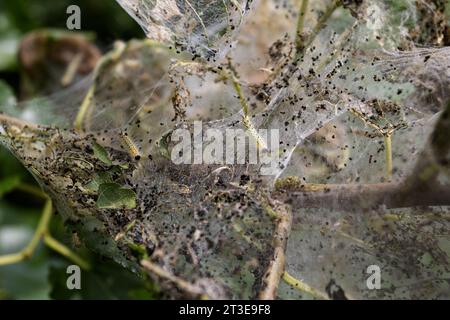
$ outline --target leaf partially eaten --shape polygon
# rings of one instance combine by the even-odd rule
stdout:
[[[136,195],[133,190],[121,187],[118,183],[104,183],[99,186],[99,194],[97,202],[97,207],[101,209],[118,209],[123,208],[132,209],[136,207]]]

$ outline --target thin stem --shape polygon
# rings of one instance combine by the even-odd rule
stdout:
[[[86,261],[73,252],[67,247],[52,237],[50,234],[46,233],[44,236],[44,241],[47,246],[62,255],[81,267],[82,268],[86,270],[90,270],[91,268],[90,264]]]
[[[17,190],[28,193],[35,196],[35,197],[45,199],[45,200],[48,199],[48,196],[39,188],[33,185],[26,183],[21,183],[16,187],[16,191]]]
[[[0,257],[0,266],[8,265],[17,263],[22,261],[26,259],[23,252],[21,250],[21,252],[13,254],[9,254],[1,256]]]
[[[273,237],[273,245],[274,249],[272,254],[272,258],[264,276],[263,288],[259,294],[259,299],[264,300],[272,300],[276,298],[279,282],[285,270],[285,261],[287,241],[288,241],[292,226],[292,212],[288,207],[284,206],[276,210],[279,216]]]
[[[392,148],[392,134],[388,134],[384,135],[384,140],[386,156],[386,170],[387,178],[389,181],[392,177],[393,171],[393,167]]]
[[[349,111],[366,124],[370,126],[379,132],[379,134],[383,136],[386,153],[385,152],[386,158],[386,177],[389,181],[392,177],[393,171],[392,144],[392,136],[394,132],[392,129],[388,130],[382,128],[374,122],[366,117],[365,115],[357,110],[353,108]]]
[[[24,249],[17,253],[3,256],[0,256],[0,265],[6,265],[16,263],[22,261],[31,257],[35,250],[43,234],[47,229],[48,224],[50,220],[52,211],[52,202],[48,198],[44,206],[42,215],[34,234],[32,238],[28,244]]]
[[[73,80],[77,73],[77,71],[82,61],[83,57],[83,53],[78,53],[72,60],[69,64],[64,75],[63,76],[61,80],[61,84],[65,87],[71,84]]]
[[[356,184],[333,184],[315,187],[313,191],[309,191],[308,186],[297,182],[285,180],[275,182],[276,189],[273,195],[275,199],[283,201],[289,200],[290,204],[294,207],[303,208],[335,208],[339,207],[340,210],[351,210],[374,207],[382,204],[389,208],[399,208],[419,206],[446,206],[450,205],[450,190],[443,186],[437,185],[433,185],[423,188],[423,182],[419,183],[415,180],[411,181],[407,180],[401,183]],[[416,179],[420,179],[417,174],[413,174]]]
[[[238,96],[243,112],[243,123],[246,128],[250,134],[254,137],[257,143],[258,148],[267,149],[267,146],[265,142],[258,133],[256,129],[251,121],[249,114],[249,107],[246,99],[243,93],[241,86],[234,70],[229,62],[229,76],[227,76],[231,81]]]
[[[115,48],[109,53],[102,58],[101,58],[93,72],[93,84],[89,89],[81,105],[74,122],[74,128],[79,131],[83,131],[83,123],[91,105],[91,100],[93,99],[96,88],[96,80],[102,69],[110,62],[114,62],[118,60],[126,49],[125,43],[119,41],[115,43]]]
[[[342,33],[333,45],[331,51],[330,49],[330,54],[327,55],[325,59],[321,61],[316,69],[316,73],[319,73],[328,65],[334,60],[339,58],[343,52],[343,50],[345,43],[349,41],[354,31],[358,25],[358,21],[356,21],[352,26]]]
[[[157,265],[148,260],[141,260],[141,264],[146,271],[150,274],[166,280],[174,284],[178,288],[194,297],[199,298],[203,300],[209,299],[208,295],[205,293],[204,289],[196,285],[186,281],[183,279],[176,276]]]
[[[308,8],[308,4],[309,0],[301,0],[302,2],[300,7],[299,14],[297,22],[296,37],[296,49],[298,53],[304,49],[302,36],[303,35],[304,25],[306,12]]]
[[[318,299],[329,300],[329,297],[323,293],[320,292],[316,289],[290,275],[286,270],[283,274],[282,279],[288,284],[293,287],[314,297]]]
[[[240,235],[246,242],[252,245],[257,249],[260,251],[263,251],[261,244],[254,241],[252,239],[250,236],[246,235],[246,233],[242,226],[235,222],[234,224],[233,222],[233,227],[234,231]]]
[[[206,69],[217,74],[220,76],[220,80],[225,81],[231,81],[239,100],[243,113],[242,121],[244,126],[253,137],[256,140],[258,148],[267,149],[267,145],[263,138],[259,135],[250,118],[249,111],[249,107],[238,78],[237,74],[229,60],[227,69],[225,69],[208,66]],[[200,65],[196,62],[186,61],[178,61],[175,65],[179,66]]]
[[[81,105],[76,117],[74,124],[74,128],[79,131],[83,131],[83,122],[85,118],[85,116],[88,110],[95,91],[96,86],[94,81],[94,83],[89,89]]]
[[[231,80],[236,92],[238,95],[239,100],[243,110],[244,116],[248,116],[249,112],[249,109],[248,104],[244,95],[243,94],[241,86],[237,78],[233,75],[231,76]]]
[[[194,13],[197,18],[199,21],[203,29],[206,40],[209,42],[209,39],[207,29],[202,19],[193,6],[188,0],[185,0],[185,1]]]
[[[41,239],[43,238],[45,244],[49,247],[72,261],[81,267],[86,270],[90,270],[90,264],[74,253],[67,247],[59,242],[50,235],[48,231],[51,217],[53,210],[52,202],[50,198],[39,190],[39,194],[34,186],[23,185],[21,189],[25,188],[28,192],[32,192],[46,199],[40,220],[33,236],[26,247],[18,253],[0,256],[0,266],[17,263],[30,258],[34,253]]]
[[[44,206],[42,215],[35,232],[31,240],[23,252],[24,252],[26,257],[31,257],[40,241],[44,233],[47,231],[53,210],[52,201],[48,198]]]
[[[304,53],[304,50],[310,46],[313,42],[322,29],[325,28],[327,22],[337,8],[339,8],[341,4],[341,0],[333,0],[332,4],[326,9],[324,13],[318,20],[310,35],[302,45],[300,49],[302,49],[297,51],[295,59],[294,58],[295,63],[299,63],[298,62],[302,57]]]

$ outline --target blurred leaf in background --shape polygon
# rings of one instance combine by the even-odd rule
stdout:
[[[136,22],[128,16],[124,10],[114,1],[67,0],[54,0],[46,3],[36,0],[0,1],[0,77],[7,81],[17,93],[19,88],[21,67],[18,62],[18,50],[23,36],[32,31],[43,29],[50,29],[66,31],[66,20],[68,16],[66,10],[68,6],[74,4],[80,6],[82,23],[80,32],[95,34],[96,44],[102,49],[110,48],[114,40],[121,39],[140,38],[144,37],[143,31]]]
[[[70,0],[65,0],[51,1],[51,5],[44,5],[42,1],[32,0],[15,0],[13,1],[2,1],[0,4],[0,12],[5,16],[9,26],[6,30],[12,33],[24,34],[31,31],[42,28],[54,28],[65,29],[67,16],[66,12],[66,8],[71,5],[77,5],[80,7],[82,16],[82,31],[94,31],[97,35],[98,41],[108,47],[115,39],[129,39],[134,37],[143,38],[143,33],[141,29],[126,13],[115,1]]]
[[[19,43],[20,36],[21,34],[19,30],[12,25],[4,10],[0,10],[0,72],[2,71],[13,70],[17,68],[16,54]],[[2,4],[0,4],[1,9]]]
[[[51,284],[52,288],[49,296],[54,299],[97,299],[100,297],[104,299],[153,299],[158,298],[156,289],[150,285],[145,286],[142,281],[133,274],[111,261],[102,261],[98,260],[93,263],[97,266],[95,270],[87,273],[82,273],[81,282],[81,290],[68,290],[66,284],[67,275],[66,271],[67,265],[65,264],[55,265],[50,268],[49,280]]]
[[[66,286],[67,277],[66,268],[72,263],[40,244],[33,256],[29,260],[8,266],[0,266],[0,299],[76,299],[80,298],[87,299],[154,299],[158,291],[145,279],[126,270],[114,262],[102,258],[83,248],[77,250],[84,257],[89,257],[94,267],[90,272],[82,271],[82,290],[69,291]],[[21,190],[20,186],[25,183],[29,185],[35,183],[31,176],[19,162],[7,150],[1,147],[0,152],[0,255],[17,252],[24,248],[31,238],[39,220],[43,204],[41,200]],[[56,215],[52,220],[51,227],[51,234],[60,241],[71,247],[73,234],[69,234],[63,224],[61,218]],[[0,80],[0,104],[7,109],[13,108],[16,102],[13,91],[5,82]]]
[[[51,5],[35,0],[0,1],[0,104],[3,110],[12,115],[16,114],[17,95],[24,80],[24,67],[18,58],[20,44],[25,35],[37,30],[48,30],[50,36],[72,34],[66,30],[66,8],[73,3],[80,6],[82,14],[82,27],[81,34],[88,35],[88,39],[96,39],[96,45],[103,49],[109,48],[115,39],[143,38],[143,31],[122,9],[115,1],[67,0],[51,1]],[[146,279],[123,269],[120,265],[96,255],[83,247],[76,248],[77,253],[90,260],[94,268],[90,271],[82,271],[82,289],[70,291],[66,286],[67,277],[66,268],[73,263],[51,250],[41,243],[32,257],[26,261],[6,266],[0,266],[0,299],[148,299],[157,298],[158,290]],[[39,220],[43,204],[42,200],[22,190],[22,184],[37,186],[33,178],[17,159],[13,157],[9,151],[1,147],[0,152],[0,255],[17,252],[24,248],[32,236]],[[76,233],[68,232],[59,216],[55,215],[50,223],[51,234],[59,241],[70,247],[74,246]],[[39,90],[35,90],[34,94],[39,94]]]

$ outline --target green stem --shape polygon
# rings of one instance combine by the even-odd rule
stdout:
[[[386,150],[386,172],[387,178],[389,181],[392,177],[393,171],[393,166],[392,147],[392,134],[388,134],[384,135],[384,142]]]
[[[89,89],[81,105],[76,117],[74,124],[74,128],[79,131],[83,131],[83,122],[85,118],[85,116],[88,111],[91,104],[91,101],[93,97],[95,90],[96,86],[95,85],[95,80],[94,78],[94,83]]]
[[[327,22],[337,8],[339,8],[341,4],[341,0],[333,0],[333,3],[326,9],[324,13],[319,19],[317,23],[313,29],[311,34],[302,45],[301,50],[296,52],[295,63],[298,63],[299,61],[302,57],[304,53],[304,50],[310,46],[313,42],[322,29],[325,27]]]
[[[79,52],[69,64],[64,75],[63,76],[61,80],[61,84],[65,87],[71,84],[77,73],[77,71],[81,63],[83,58],[83,54]]]
[[[44,237],[44,241],[47,246],[62,255],[81,267],[82,268],[86,270],[90,270],[91,268],[90,264],[86,261],[84,260],[73,252],[67,247],[55,239],[50,235],[45,233]]]
[[[33,185],[26,183],[20,183],[16,188],[16,190],[31,194],[32,195],[38,198],[47,199],[48,199],[48,196],[39,188]]]
[[[44,206],[42,215],[38,225],[34,234],[31,240],[24,250],[22,251],[25,253],[26,257],[31,257],[44,233],[47,231],[53,210],[52,201],[48,198]]]
[[[85,261],[51,236],[48,232],[50,220],[53,210],[52,201],[44,193],[40,192],[40,196],[44,197],[46,200],[40,220],[34,234],[26,247],[18,253],[0,256],[0,266],[17,263],[30,258],[33,254],[42,238],[47,246],[64,256],[68,258],[81,267],[86,270],[90,270],[90,265]],[[35,187],[23,185],[22,188],[36,192]]]
[[[353,24],[353,26],[349,28],[341,34],[332,47],[332,50],[330,50],[330,54],[321,62],[319,64],[317,68],[316,69],[316,73],[320,73],[326,66],[334,60],[338,59],[343,52],[343,49],[345,44],[349,39],[352,36],[353,32],[358,25],[358,21]]]
[[[8,265],[17,263],[23,261],[25,258],[23,252],[18,252],[20,253],[11,254],[0,256],[0,266]]]
[[[301,291],[309,294],[316,298],[325,300],[329,300],[329,298],[324,294],[315,289],[290,275],[286,270],[283,274],[282,279],[288,284],[297,289]]]
[[[6,265],[16,263],[22,261],[31,257],[35,250],[43,234],[47,229],[48,224],[50,220],[52,211],[52,202],[48,198],[44,206],[43,213],[34,234],[32,238],[26,247],[18,253],[0,256],[0,265]]]
[[[265,142],[258,133],[256,129],[251,121],[249,114],[249,107],[246,99],[243,93],[241,86],[237,77],[230,63],[229,71],[230,75],[226,77],[228,77],[232,82],[235,90],[238,96],[243,112],[243,124],[249,132],[255,139],[259,148],[266,149],[267,147]]]
[[[304,28],[305,17],[308,6],[308,4],[309,0],[301,0],[302,2],[300,7],[299,14],[297,22],[296,37],[296,48],[297,52],[303,51],[303,43],[302,36]]]
[[[239,100],[243,110],[244,114],[244,116],[248,117],[249,111],[249,109],[248,104],[242,91],[241,86],[237,78],[233,75],[231,75],[231,80],[235,89],[236,93],[238,94]]]
[[[126,44],[120,41],[115,43],[115,48],[109,53],[100,59],[93,73],[93,83],[86,95],[81,105],[76,117],[74,124],[74,128],[79,131],[83,131],[83,123],[87,113],[91,105],[91,100],[93,99],[96,87],[96,82],[97,78],[101,71],[108,63],[117,61],[122,55],[126,48]]]

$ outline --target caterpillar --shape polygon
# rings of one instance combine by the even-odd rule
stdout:
[[[137,161],[139,161],[141,159],[141,155],[139,149],[134,142],[130,139],[126,133],[121,133],[120,135],[122,139],[124,145],[128,150],[128,151],[132,158],[133,158]]]
[[[248,131],[255,139],[257,143],[258,148],[260,148],[264,150],[267,149],[267,146],[265,142],[261,136],[258,133],[256,129],[253,125],[251,121],[247,115],[244,115],[243,118],[243,123],[246,128]]]

